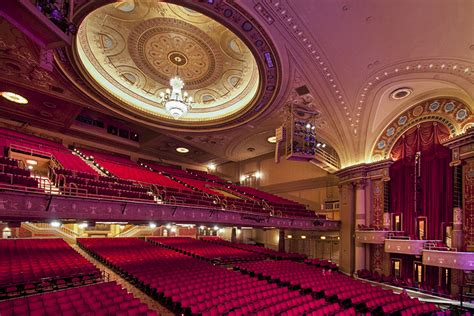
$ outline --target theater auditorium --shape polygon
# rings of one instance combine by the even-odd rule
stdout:
[[[442,315],[465,316],[474,314],[474,60],[474,0],[4,0],[0,2],[0,316],[129,316],[175,315],[186,316],[263,316]]]

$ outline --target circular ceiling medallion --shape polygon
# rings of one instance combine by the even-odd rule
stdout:
[[[182,66],[187,64],[188,62],[188,58],[183,54],[179,52],[172,52],[168,54],[168,57],[171,63],[175,64],[177,66]]]
[[[411,94],[413,90],[410,88],[406,88],[406,87],[404,88],[399,88],[395,90],[390,94],[390,98],[394,100],[399,100],[403,99],[407,97]]]
[[[128,38],[128,49],[131,57],[136,66],[146,74],[149,78],[153,78],[164,86],[168,85],[169,78],[177,74],[183,78],[187,89],[198,89],[206,87],[219,80],[222,74],[224,60],[218,43],[198,27],[186,21],[173,18],[163,18],[159,17],[146,20],[135,27],[131,32]]]
[[[208,6],[189,4],[191,9],[171,3],[136,0],[132,9],[124,11],[112,3],[92,10],[82,21],[78,29],[74,55],[83,76],[100,97],[95,99],[104,100],[103,105],[129,117],[156,126],[170,129],[193,130],[225,129],[248,122],[268,108],[278,91],[280,64],[266,35],[239,11],[228,5],[227,11],[232,11],[233,20],[218,16],[221,12],[212,7],[213,3]],[[174,120],[162,104],[160,94],[170,88],[169,79],[177,75],[184,81],[184,90],[194,99],[193,107],[179,120]],[[243,20],[252,27],[244,27]],[[196,10],[203,10],[204,14]]]

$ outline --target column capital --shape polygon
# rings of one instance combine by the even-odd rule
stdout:
[[[365,179],[359,179],[357,180],[356,180],[352,183],[356,190],[364,190],[366,186],[367,182],[367,180]]]

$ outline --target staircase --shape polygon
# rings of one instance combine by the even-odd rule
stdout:
[[[60,191],[58,187],[47,177],[35,175],[32,175],[30,176],[38,181],[38,186],[39,188],[44,190],[44,192],[50,194],[59,195],[60,193]]]
[[[77,152],[72,151],[72,154],[78,157],[82,160],[92,169],[100,175],[103,176],[110,176],[103,171],[98,168],[94,165],[94,161],[89,160],[85,159],[81,156],[76,153]]]
[[[80,235],[68,228],[63,226],[59,227],[53,227],[46,223],[34,223],[22,222],[21,227],[29,231],[34,235],[47,235],[49,238],[52,234],[55,237],[62,238],[67,242],[71,244],[76,244],[76,239]]]
[[[116,237],[141,237],[153,234],[160,227],[154,227],[154,228],[147,226],[135,226],[130,229],[120,233],[115,236]]]

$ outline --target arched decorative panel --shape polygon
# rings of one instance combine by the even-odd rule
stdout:
[[[441,98],[426,100],[415,105],[398,116],[387,126],[374,144],[371,156],[371,161],[376,161],[390,158],[390,153],[394,144],[407,130],[416,125],[425,122],[432,121],[440,123],[444,125],[448,128],[451,137],[463,133],[468,125],[472,125],[474,121],[471,110],[463,102],[445,97],[447,98]]]

